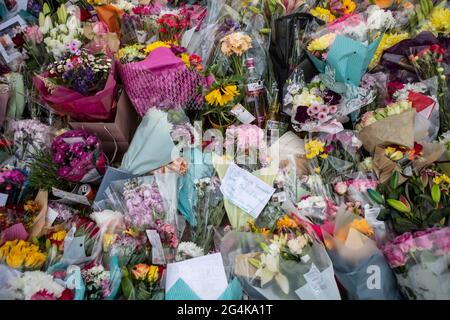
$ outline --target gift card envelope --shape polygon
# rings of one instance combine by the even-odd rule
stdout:
[[[215,300],[219,298],[228,287],[228,283],[224,267],[222,258],[220,253],[218,253],[169,264],[168,263],[166,273],[166,294],[180,278],[202,299],[207,300]]]

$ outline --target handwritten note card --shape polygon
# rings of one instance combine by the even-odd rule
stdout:
[[[216,253],[175,263],[167,264],[166,283],[166,292],[168,292],[178,279],[182,279],[200,298],[207,300],[216,300],[226,289],[228,285],[222,258],[220,253]]]
[[[275,191],[275,189],[247,171],[238,167],[237,165],[233,164],[228,167],[228,168],[220,188],[225,198],[238,207],[255,218],[257,218],[272,196]]]

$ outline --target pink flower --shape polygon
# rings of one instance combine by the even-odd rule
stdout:
[[[325,105],[324,105],[320,107],[320,112],[322,112],[328,114],[329,112],[329,107]]]
[[[410,251],[415,248],[414,238],[413,237],[410,231],[405,233],[395,238],[392,242],[393,245],[397,245],[402,252],[406,254]]]
[[[78,53],[82,43],[78,40],[72,40],[70,43],[66,44],[66,48],[73,54],[77,54]]]
[[[318,114],[320,111],[320,106],[318,105],[313,105],[309,108],[307,108],[312,110],[310,111],[314,114]]]
[[[48,292],[48,291],[44,289],[35,293],[31,298],[31,300],[56,300],[56,299],[53,294]]]
[[[436,237],[435,242],[436,245],[442,250],[446,253],[450,252],[450,234],[449,232],[445,232],[438,237]]]
[[[100,22],[95,23],[93,27],[93,30],[96,35],[103,35],[108,33],[109,31],[108,27],[105,23],[100,21]]]
[[[312,117],[312,115],[313,117],[315,113],[313,112],[312,107],[308,107],[310,108],[307,108],[307,112],[308,116]]]
[[[324,122],[328,120],[328,116],[327,114],[323,112],[319,112],[317,116],[317,117],[320,122]]]
[[[336,193],[340,195],[344,195],[348,190],[348,186],[346,182],[338,182],[337,184],[336,182],[334,189]]]
[[[329,113],[336,113],[337,111],[337,107],[336,105],[332,105],[330,106],[329,107]]]
[[[392,244],[389,244],[384,247],[383,251],[390,265],[394,268],[402,266],[406,264],[407,259],[402,250],[397,246]]]
[[[32,42],[34,44],[38,44],[42,42],[43,40],[43,35],[38,25],[33,25],[35,26],[27,27],[25,30],[25,37],[26,41]]]
[[[425,231],[418,231],[414,233],[415,239],[415,246],[420,250],[429,250],[433,247],[433,243],[429,236],[429,232]]]

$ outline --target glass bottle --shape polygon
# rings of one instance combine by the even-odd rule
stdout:
[[[268,102],[267,93],[263,81],[256,72],[253,58],[248,58],[246,61],[246,66],[248,71],[246,91],[246,97],[245,101],[248,109],[255,117],[255,119],[253,123],[257,125],[261,128],[265,128],[266,117],[268,106]]]

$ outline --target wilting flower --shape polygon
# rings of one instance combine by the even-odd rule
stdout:
[[[222,53],[227,56],[231,56],[233,54],[240,56],[249,50],[252,46],[252,39],[247,35],[241,32],[235,32],[231,34],[224,37],[220,40]]]

